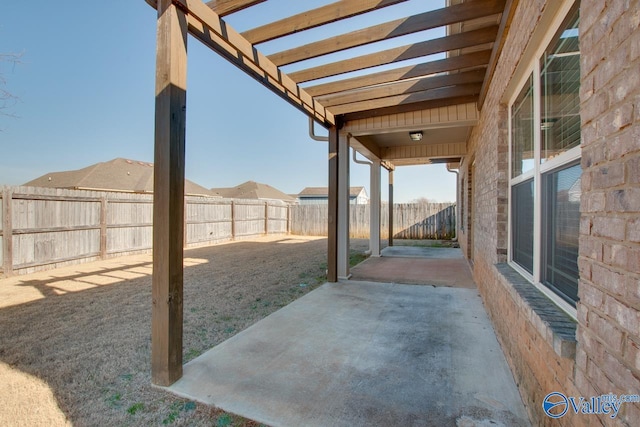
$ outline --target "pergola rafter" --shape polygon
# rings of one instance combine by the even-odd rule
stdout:
[[[188,14],[189,32],[206,45],[226,58],[241,69],[280,96],[292,104],[326,125],[334,124],[334,115],[325,110],[323,106],[314,100],[305,90],[300,87],[285,73],[280,70],[264,55],[257,50],[242,36],[199,0],[183,0],[187,3]]]
[[[361,0],[356,2],[350,2],[340,1],[323,6],[316,9],[285,18],[242,33],[245,38],[254,44],[261,43],[334,22],[406,1],[408,0]]]
[[[463,48],[471,47],[486,43],[490,43],[494,40],[498,29],[497,25],[468,32],[455,34],[422,42],[356,57],[291,73],[288,75],[295,81],[300,83],[346,73],[372,67],[383,65]]]
[[[368,95],[367,99],[357,101],[353,100],[349,102],[332,106],[332,110],[337,114],[344,114],[357,111],[362,111],[409,103],[467,95],[479,94],[480,90],[475,88],[480,85],[484,78],[484,69],[455,74],[434,76],[430,78],[411,81],[404,81],[370,89],[362,92]]]
[[[402,94],[418,90],[417,88],[422,87],[422,81],[427,86],[433,83],[432,80],[436,78],[439,74],[454,75],[446,73],[453,70],[474,69],[483,69],[487,66],[491,53],[490,49],[463,55],[430,62],[419,66],[406,67],[414,72],[418,67],[426,78],[415,78],[399,79],[387,84],[374,84],[366,87],[324,95],[316,96],[316,98],[325,108],[348,103],[376,99],[382,97]],[[307,91],[312,91],[312,88],[308,88]]]
[[[401,36],[432,29],[464,21],[471,20],[501,13],[504,7],[505,0],[476,0],[471,2],[455,5],[396,20],[322,40],[270,55],[268,56],[276,65],[281,66],[335,52]]]

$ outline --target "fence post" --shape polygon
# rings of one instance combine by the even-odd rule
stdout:
[[[290,225],[291,219],[291,205],[287,204],[286,209],[287,209],[286,216],[286,232],[287,234],[291,234],[291,223]]]
[[[234,240],[235,240],[236,231],[235,228],[235,201],[232,200],[231,203],[231,239]]]
[[[12,191],[7,187],[5,187],[2,192],[3,230],[3,243],[2,247],[3,255],[3,271],[5,276],[9,276],[13,274],[13,244],[12,240],[13,236],[12,221]]]
[[[268,235],[268,223],[269,219],[268,210],[268,201],[265,201],[265,220],[264,225],[265,235]]]
[[[100,201],[101,205],[100,212],[100,258],[105,260],[107,252],[107,201],[105,196],[102,196]]]

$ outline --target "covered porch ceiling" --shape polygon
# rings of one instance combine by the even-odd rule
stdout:
[[[313,119],[326,127],[337,126],[352,135],[352,146],[368,158],[378,157],[388,169],[398,165],[458,162],[466,152],[466,142],[478,116],[502,46],[501,41],[508,28],[509,14],[517,0],[446,0],[442,8],[432,9],[438,2],[401,0],[345,0],[315,3],[315,8],[249,28],[243,18],[249,11],[259,13],[270,6],[268,0],[171,0],[175,5],[186,13],[189,33]],[[414,3],[418,9],[411,15],[382,22],[358,18],[382,9],[390,12],[404,4]],[[409,136],[410,131],[422,131],[422,140],[414,141]],[[319,38],[301,38],[300,34],[312,30]],[[154,8],[158,0],[146,0]],[[427,32],[440,29],[436,36]]]

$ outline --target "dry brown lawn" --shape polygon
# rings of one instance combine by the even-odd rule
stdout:
[[[59,425],[92,426],[118,425],[127,426],[174,425],[207,426],[258,425],[250,421],[172,395],[150,384],[151,255],[140,255],[115,259],[0,280],[0,426],[50,426]],[[184,362],[188,361],[325,282],[326,238],[280,236],[185,250],[184,319]],[[366,240],[352,240],[352,249],[362,252],[368,248]]]

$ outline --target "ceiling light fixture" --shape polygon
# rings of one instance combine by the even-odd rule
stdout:
[[[414,141],[418,141],[422,140],[423,136],[423,132],[421,131],[414,131],[409,133],[410,138]]]

